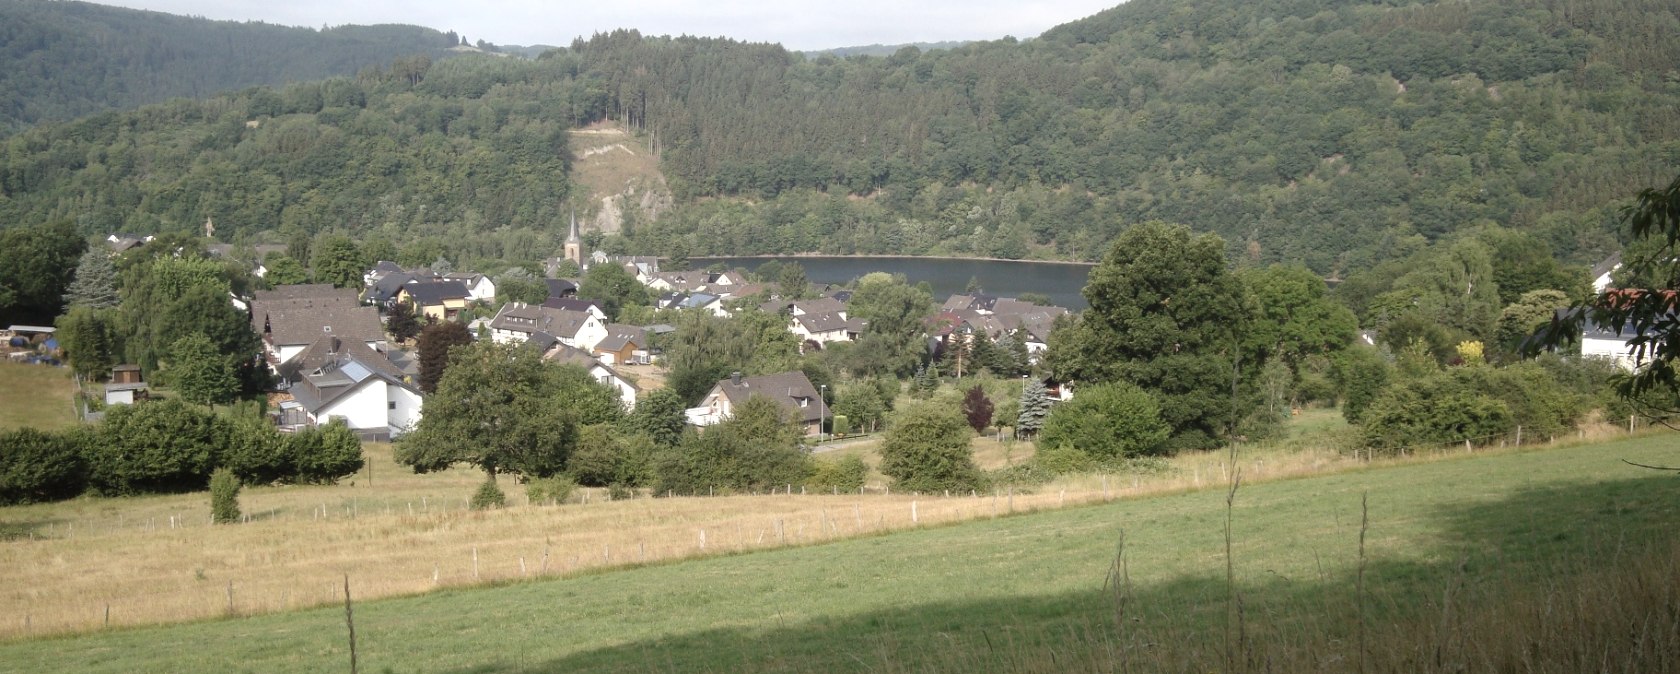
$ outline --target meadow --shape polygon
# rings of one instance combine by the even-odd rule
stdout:
[[[1473,631],[1567,614],[1575,605],[1636,606],[1629,598],[1680,600],[1671,530],[1680,509],[1680,482],[1620,463],[1670,461],[1678,444],[1672,432],[1624,439],[1351,464],[1312,450],[1238,461],[1246,477],[1227,513],[1227,493],[1199,464],[1103,491],[1058,484],[1010,497],[974,497],[885,494],[646,499],[465,513],[456,504],[477,475],[403,476],[392,470],[342,486],[320,520],[319,488],[252,489],[245,499],[254,522],[211,529],[202,495],[72,503],[5,510],[13,535],[0,562],[10,642],[0,646],[0,669],[20,671],[315,671],[348,666],[342,587],[347,574],[354,597],[359,662],[366,671],[1056,671],[1092,669],[1239,669],[1230,663],[1285,662],[1338,672],[1380,654],[1372,671],[1474,671],[1477,654],[1491,647]],[[136,619],[122,595],[141,587],[196,596],[173,611]],[[1618,651],[1655,650],[1680,664],[1680,636],[1669,613],[1649,637]],[[417,495],[433,510],[407,514],[406,502]],[[192,619],[188,624],[127,628],[123,624]],[[112,628],[102,626],[105,602],[111,602]],[[1614,623],[1581,619],[1572,629]],[[1628,567],[1633,576],[1594,577]],[[55,584],[86,583],[62,595]]]
[[[0,431],[29,426],[45,430],[52,430],[76,424],[78,420],[73,402],[74,388],[69,369],[7,362],[0,362]]]

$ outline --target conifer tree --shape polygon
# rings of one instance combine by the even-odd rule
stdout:
[[[86,306],[96,308],[107,308],[117,306],[120,300],[117,289],[117,271],[102,246],[89,249],[81,256],[72,281],[66,290],[65,303],[70,306]]]
[[[1018,437],[1030,438],[1037,434],[1050,412],[1050,404],[1047,389],[1041,381],[1034,379],[1024,388],[1020,404],[1020,410],[1015,429]]]

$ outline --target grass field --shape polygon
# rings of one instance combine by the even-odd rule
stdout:
[[[0,362],[0,430],[29,426],[45,430],[55,429],[75,424],[78,420],[72,403],[74,391],[69,369],[4,362]]]
[[[1315,657],[1343,657],[1359,623],[1409,619],[1442,603],[1516,594],[1545,580],[1580,577],[1589,566],[1609,568],[1671,538],[1680,510],[1680,482],[1618,461],[1672,462],[1677,437],[1667,433],[1599,444],[1498,452],[1249,484],[1236,494],[1228,560],[1224,489],[1193,489],[1094,505],[773,550],[522,582],[504,570],[505,585],[357,603],[354,616],[363,671],[498,672],[533,671],[958,671],[975,668],[1039,671],[1078,669],[1079,643],[1101,644],[1146,627],[1208,652],[1203,659],[1173,668],[1206,671],[1218,667],[1222,636],[1259,641],[1289,625],[1307,630]],[[0,644],[0,669],[11,671],[321,671],[348,666],[343,607],[281,613]],[[346,535],[367,535],[361,546],[390,545],[366,529],[322,530],[315,543],[283,542],[230,554],[216,539],[266,527],[195,527],[157,532],[203,552],[204,580],[184,567],[171,572],[206,586],[207,601],[225,602],[227,557],[261,560],[256,567],[279,569],[304,557],[337,558]],[[676,505],[644,500],[549,510],[606,518],[629,528],[651,518],[702,518],[744,499],[769,512],[803,502],[839,503],[834,496],[691,499],[694,511],[659,514]],[[415,517],[431,533],[413,543],[426,556],[523,514],[513,511],[482,516]],[[86,575],[121,574],[123,564],[91,563],[71,555],[20,555],[49,541],[11,541],[0,568],[56,564]],[[346,569],[357,597],[391,573],[328,560],[320,578],[295,584],[296,597],[329,597]],[[1119,601],[1103,591],[1122,533],[1129,589]],[[32,607],[15,576],[5,578],[7,620],[19,627]],[[595,552],[565,537],[584,521],[555,522],[549,532],[568,554]],[[119,554],[130,565],[145,565],[148,547]],[[1227,561],[1242,601],[1227,601]],[[234,581],[235,612],[248,601],[242,580]],[[1438,628],[1449,637],[1460,621],[1450,610]],[[1417,671],[1473,671],[1479,667],[1418,666]],[[1351,661],[1319,663],[1327,671],[1352,671]],[[1369,498],[1368,522],[1362,526],[1361,498]],[[744,516],[756,527],[765,527],[764,516]],[[492,564],[509,569],[505,553]]]

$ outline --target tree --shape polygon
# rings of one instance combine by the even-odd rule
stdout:
[[[1072,400],[1057,405],[1046,420],[1036,442],[1039,447],[1069,447],[1100,461],[1132,458],[1159,453],[1171,430],[1161,418],[1159,406],[1149,394],[1136,386],[1123,382],[1112,382],[1082,388]]]
[[[218,463],[226,438],[225,420],[217,415],[192,408],[176,398],[110,408],[99,427],[97,440],[85,445],[92,485],[100,491],[109,494],[169,493],[202,490],[206,485],[211,471]]]
[[[878,387],[869,382],[857,382],[840,387],[836,394],[833,410],[836,416],[844,416],[851,420],[861,432],[864,428],[872,433],[884,419],[888,406],[882,398]]]
[[[370,265],[354,242],[346,235],[326,235],[316,241],[310,255],[315,281],[323,283],[329,283],[338,288],[360,288],[363,275]]]
[[[522,267],[512,267],[494,279],[496,285],[497,299],[503,302],[520,302],[528,304],[540,304],[547,300],[549,295],[547,283],[541,278]]]
[[[289,481],[304,484],[334,484],[337,480],[354,474],[364,466],[361,441],[342,419],[333,419],[328,424],[298,431],[285,438],[285,452],[291,465],[291,474],[285,477]]]
[[[412,303],[405,299],[397,304],[397,306],[388,313],[386,327],[396,341],[403,342],[416,338],[423,329],[418,315]]]
[[[1333,375],[1341,392],[1343,417],[1350,423],[1359,424],[1364,416],[1365,411],[1389,384],[1391,368],[1375,348],[1359,346],[1343,351],[1333,362]]]
[[[1084,293],[1091,306],[1078,321],[1053,333],[1052,368],[1057,380],[1096,383],[1129,380],[1154,395],[1173,434],[1168,444],[1173,450],[1214,448],[1254,404],[1234,390],[1238,383],[1239,344],[1250,318],[1240,283],[1226,268],[1223,240],[1213,234],[1193,235],[1187,227],[1147,221],[1122,233],[1093,272]]]
[[[240,481],[229,468],[218,468],[211,475],[209,484],[211,496],[212,522],[219,524],[238,523],[241,514],[238,502],[238,493],[240,489]]]
[[[215,345],[203,333],[188,333],[173,343],[170,348],[170,359],[166,373],[171,384],[180,394],[182,399],[194,403],[212,406],[231,400],[240,388],[234,368],[223,354],[217,352]]]
[[[981,477],[974,463],[970,446],[971,433],[957,409],[935,401],[917,401],[899,410],[885,434],[881,449],[880,471],[906,490],[932,492],[946,489],[963,490],[975,488]]]
[[[1377,298],[1376,302],[1393,318],[1409,312],[1416,312],[1431,322],[1464,331],[1479,339],[1489,338],[1501,305],[1499,289],[1496,281],[1492,253],[1487,246],[1473,239],[1466,238],[1455,242],[1443,249],[1435,250],[1416,267],[1396,280],[1393,289]]]
[[[963,413],[970,427],[974,429],[976,433],[983,433],[990,425],[992,420],[994,407],[992,402],[988,399],[982,387],[977,383],[966,392],[963,402]]]
[[[1525,343],[1536,331],[1549,323],[1559,310],[1570,306],[1570,297],[1560,290],[1542,289],[1525,293],[1516,301],[1503,309],[1497,322],[1492,342],[1492,347],[1502,354],[1514,354],[1519,352]]]
[[[655,462],[655,492],[697,494],[717,489],[734,490],[766,490],[790,484],[803,484],[812,471],[809,453],[800,444],[800,430],[787,417],[786,410],[766,396],[754,395],[734,407],[731,417],[698,433],[685,434],[680,446],[661,450]]]
[[[56,335],[67,354],[75,371],[83,377],[103,379],[109,375],[112,367],[116,364],[116,328],[114,324],[114,312],[108,309],[100,309],[87,305],[73,305],[65,315],[59,317],[55,323],[57,330]]]
[[[507,345],[486,341],[463,346],[451,354],[449,365],[427,403],[427,411],[415,430],[397,441],[396,460],[420,473],[442,470],[459,461],[480,467],[491,481],[497,473],[515,473],[530,477],[547,477],[562,471],[576,441],[578,420],[569,404],[564,367],[543,361],[537,351],[522,345]]]
[[[75,233],[69,222],[60,221],[43,225],[12,227],[0,230],[0,313],[14,323],[46,324],[59,314],[65,302],[66,292],[87,243]]]
[[[474,343],[474,339],[469,329],[463,324],[448,321],[429,325],[420,331],[417,346],[420,375],[419,386],[423,392],[430,394],[435,392],[452,361],[452,349]]]
[[[1324,281],[1303,265],[1273,265],[1245,270],[1237,275],[1249,296],[1253,313],[1245,334],[1245,351],[1260,364],[1277,357],[1287,364],[1293,373],[1306,356],[1332,354],[1353,343],[1358,329],[1357,319],[1350,310],[1330,299]]]
[[[195,332],[203,334],[228,361],[235,364],[240,382],[255,391],[267,369],[257,365],[260,348],[259,338],[251,328],[249,315],[235,308],[229,300],[230,286],[220,265],[205,258],[158,256],[125,270],[120,324],[128,327],[123,339],[130,362],[140,365],[148,376],[156,374],[159,362],[168,358],[167,349],[182,337]]]
[[[672,388],[665,387],[650,391],[640,397],[634,409],[626,416],[623,426],[627,432],[644,434],[660,447],[674,447],[681,439],[686,423],[684,412],[687,406],[681,395]]]
[[[1618,326],[1634,336],[1628,341],[1629,352],[1642,367],[1616,381],[1618,392],[1629,402],[1653,405],[1646,412],[1655,418],[1680,411],[1680,284],[1680,177],[1676,177],[1666,188],[1641,190],[1633,204],[1622,210],[1622,217],[1636,243],[1624,257],[1624,282],[1645,282],[1635,287],[1609,288],[1588,300],[1575,304],[1568,313],[1555,319],[1538,333],[1525,351],[1530,354],[1578,339],[1585,320],[1603,326]]]
[[[610,321],[616,321],[622,307],[633,305],[646,305],[650,304],[646,287],[620,265],[614,264],[599,264],[592,267],[585,274],[578,288],[578,297],[600,301]]]
[[[801,299],[811,290],[805,270],[802,265],[797,262],[788,262],[780,265],[776,272],[776,280],[780,295],[784,299]]]
[[[71,307],[82,306],[100,309],[115,307],[119,304],[120,299],[117,288],[117,271],[104,247],[93,247],[83,253],[77,265],[73,280],[65,291],[64,302]]]
[[[264,262],[264,266],[267,270],[264,279],[274,286],[308,283],[309,278],[308,271],[299,260],[288,255],[277,253],[268,256]]]
[[[1018,437],[1030,439],[1036,436],[1042,428],[1045,420],[1049,416],[1051,403],[1048,396],[1048,392],[1042,381],[1034,379],[1025,386],[1018,406],[1019,410],[1015,426],[1015,433]]]
[[[12,431],[0,431],[0,446],[6,449],[0,453],[0,506],[44,502],[70,498],[80,493],[87,484],[87,466],[82,454],[83,443],[92,437],[91,431],[80,430],[48,432],[25,426]]]
[[[904,376],[911,374],[922,361],[927,351],[922,339],[926,331],[923,321],[933,312],[932,297],[922,289],[908,284],[904,278],[876,272],[866,275],[860,280],[848,306],[849,317],[869,322],[858,342],[856,352],[870,355],[864,374],[886,374]]]

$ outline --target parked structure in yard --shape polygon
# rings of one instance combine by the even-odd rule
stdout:
[[[138,365],[128,364],[124,364],[113,367],[111,381],[105,385],[104,399],[107,406],[123,404],[132,404],[147,397],[149,392],[149,387],[142,379],[141,369]]]
[[[746,378],[736,372],[728,379],[719,381],[704,397],[700,406],[686,410],[686,416],[690,424],[702,427],[717,424],[732,416],[734,407],[754,395],[762,395],[770,398],[784,408],[807,436],[819,434],[825,419],[830,415],[817,390],[802,371],[791,371]]]

